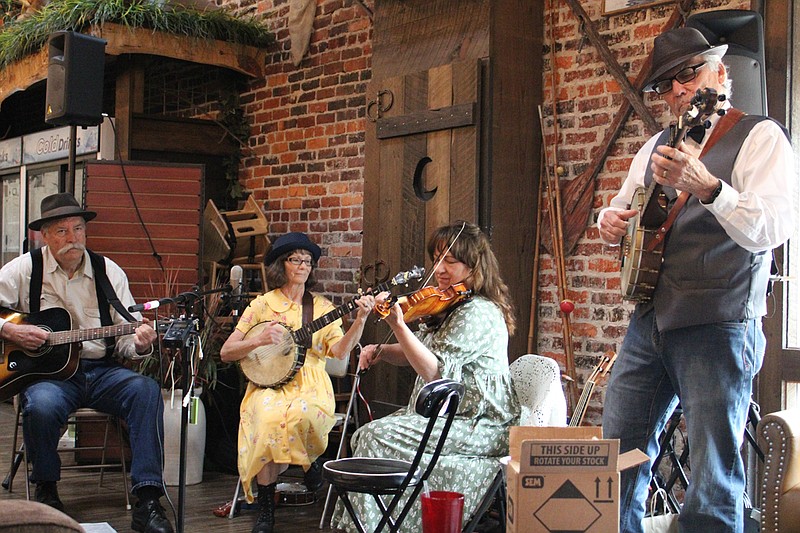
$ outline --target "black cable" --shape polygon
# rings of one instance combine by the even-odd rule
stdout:
[[[166,271],[162,261],[162,257],[156,251],[154,243],[144,222],[126,173],[125,166],[121,157],[121,153],[119,148],[117,132],[114,123],[108,115],[104,114],[112,128],[114,135],[115,154],[118,158],[120,167],[124,181],[134,207],[138,219],[141,226],[144,231],[152,251],[152,255],[157,261],[163,274]]]

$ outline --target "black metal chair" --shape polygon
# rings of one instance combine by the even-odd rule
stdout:
[[[412,461],[383,458],[352,457],[326,462],[323,468],[323,475],[331,484],[360,532],[366,532],[347,494],[352,492],[372,495],[383,516],[373,533],[378,533],[388,526],[390,532],[397,532],[435,466],[441,452],[464,392],[464,385],[451,380],[441,379],[426,384],[420,391],[415,404],[415,409],[418,414],[428,419],[425,431]],[[420,465],[438,417],[443,415],[447,416],[427,465]],[[395,519],[394,513],[398,508],[401,499],[410,487],[410,494]],[[392,496],[387,506],[383,496]]]

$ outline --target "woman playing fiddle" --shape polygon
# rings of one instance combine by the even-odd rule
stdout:
[[[325,370],[325,357],[344,358],[358,342],[374,304],[374,296],[365,295],[357,300],[358,313],[347,333],[343,334],[340,320],[334,321],[313,334],[303,366],[289,382],[276,388],[262,388],[250,383],[241,404],[240,413],[238,464],[241,481],[248,502],[254,501],[251,485],[253,477],[257,480],[260,513],[253,528],[252,533],[272,533],[274,525],[275,491],[277,476],[291,464],[300,465],[306,469],[305,483],[310,492],[322,485],[321,468],[316,460],[326,450],[329,432],[335,423],[335,408],[332,384]],[[315,282],[312,274],[321,254],[321,249],[302,233],[293,232],[279,237],[265,259],[270,285],[277,288],[253,300],[244,312],[235,330],[223,345],[220,354],[223,361],[238,361],[260,346],[281,343],[287,329],[296,330],[302,326],[304,295]],[[334,309],[333,303],[321,296],[309,294],[314,320]],[[256,324],[268,322],[267,326],[253,336],[246,335]]]
[[[515,328],[515,318],[507,287],[500,276],[498,263],[486,237],[475,224],[457,222],[435,230],[426,249],[433,262],[436,287],[444,294],[454,285],[462,284],[471,291],[471,296],[450,307],[436,326],[422,324],[416,334],[406,325],[401,304],[393,305],[386,321],[397,340],[395,344],[366,346],[361,352],[359,367],[364,370],[380,360],[394,365],[411,366],[418,375],[408,405],[393,414],[365,425],[352,436],[353,456],[388,457],[412,460],[426,424],[414,410],[414,401],[421,387],[428,382],[443,377],[464,383],[466,392],[437,465],[428,481],[429,489],[455,491],[465,494],[464,515],[469,518],[497,471],[498,459],[508,453],[508,428],[518,421],[519,407],[513,392],[508,367],[507,343]],[[374,530],[382,516],[372,498],[365,495],[349,494],[367,530]],[[418,533],[421,529],[420,507],[418,502],[403,522],[403,531]],[[340,503],[334,515],[334,525],[347,531],[356,530]],[[382,300],[383,294],[378,296],[378,306]]]

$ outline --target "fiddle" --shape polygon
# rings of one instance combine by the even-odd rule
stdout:
[[[404,321],[408,323],[418,319],[435,316],[449,310],[456,304],[462,301],[471,295],[471,290],[462,283],[458,283],[443,290],[430,286],[424,287],[413,293],[376,304],[374,310],[381,318],[385,318],[394,304],[398,303],[403,313]]]

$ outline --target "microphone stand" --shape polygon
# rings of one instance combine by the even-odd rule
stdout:
[[[232,326],[234,330],[238,322],[241,312],[242,302],[243,298],[242,294],[243,290],[242,287],[242,283],[240,282],[238,287],[234,287],[231,295],[230,302],[231,308]]]
[[[163,342],[164,346],[173,349],[173,353],[181,353],[181,371],[180,386],[184,396],[181,401],[180,445],[179,454],[178,507],[176,525],[176,533],[183,533],[184,529],[186,478],[186,455],[189,418],[194,391],[192,380],[190,380],[191,366],[190,360],[194,355],[194,351],[197,347],[197,339],[199,331],[199,318],[191,312],[197,299],[208,294],[220,292],[231,291],[230,286],[201,292],[196,287],[194,291],[179,294],[172,300],[183,308],[182,319],[173,320],[164,335]]]

